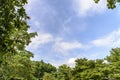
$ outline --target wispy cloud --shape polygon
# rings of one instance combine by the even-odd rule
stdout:
[[[57,46],[61,49],[66,50],[70,50],[78,48],[82,48],[82,44],[78,42],[74,41],[76,42],[64,42],[56,43],[56,47]]]
[[[35,50],[39,48],[40,46],[53,41],[53,36],[51,34],[47,33],[38,33],[38,37],[37,35],[36,37],[31,39],[32,42],[28,45],[30,46],[27,46],[27,49],[31,50]]]
[[[66,42],[68,41],[64,41],[61,39],[58,40],[57,39],[53,47],[53,48],[56,52],[61,53],[64,55],[66,55],[71,51],[77,49],[84,49],[89,47],[87,46],[86,46],[81,43],[77,41],[70,41]]]
[[[106,0],[100,0],[99,4],[95,4],[94,1],[95,0],[73,0],[74,6],[75,11],[76,11],[79,16],[84,16],[91,15],[91,13],[97,13],[95,12],[99,13],[103,13],[101,12],[105,11],[106,7]]]
[[[106,47],[119,47],[120,45],[120,29],[119,29],[115,31],[114,31],[107,35],[101,38],[96,39],[92,41],[92,43],[94,46],[101,47],[99,46]]]

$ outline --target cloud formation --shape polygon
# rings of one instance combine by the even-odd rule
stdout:
[[[82,48],[82,44],[78,42],[74,41],[76,42],[62,42],[56,43],[56,47],[57,46],[61,49],[66,50],[70,50],[78,48]]]
[[[61,53],[64,55],[66,55],[71,51],[77,49],[84,49],[85,47],[83,44],[77,41],[70,41],[66,42],[68,41],[64,41],[61,39],[58,40],[57,39],[53,47],[53,48],[56,52]]]
[[[70,67],[74,67],[75,65],[75,60],[78,58],[70,58],[67,63]]]
[[[120,45],[120,29],[119,29],[115,31],[114,31],[107,35],[101,38],[96,39],[92,41],[92,43],[94,46],[101,47],[119,47]]]
[[[106,0],[100,0],[99,4],[95,4],[94,0],[73,0],[75,10],[79,16],[86,16],[91,14],[92,13],[103,13],[101,12],[105,11],[106,7]]]
[[[47,33],[38,33],[38,37],[37,35],[36,37],[31,39],[32,42],[28,45],[30,46],[27,46],[27,49],[32,50],[30,49],[34,50],[38,49],[40,46],[48,43],[53,41],[53,36],[51,34]]]

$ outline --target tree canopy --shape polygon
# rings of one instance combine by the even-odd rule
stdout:
[[[32,79],[31,76],[31,64],[30,57],[32,57],[33,56],[31,52],[28,51],[24,48],[31,42],[31,38],[35,36],[37,34],[35,33],[30,33],[28,32],[29,26],[27,23],[27,21],[29,18],[26,13],[24,7],[25,4],[27,4],[27,0],[0,0],[0,41],[0,74],[1,72],[0,77],[1,75],[0,79],[3,80],[8,80],[12,79],[13,80],[18,78],[19,79]],[[23,74],[27,73],[26,74],[26,75]]]
[[[112,9],[116,8],[117,3],[120,3],[120,0],[107,0],[107,5],[108,9]],[[94,0],[95,2],[96,3],[97,3],[101,0]]]

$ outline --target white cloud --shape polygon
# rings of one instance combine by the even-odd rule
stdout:
[[[67,63],[70,67],[74,67],[75,65],[75,60],[78,58],[70,58]]]
[[[57,45],[61,48],[65,50],[70,50],[78,48],[82,48],[82,44],[78,42],[63,42],[55,44]]]
[[[56,52],[59,52],[65,55],[68,54],[69,51],[77,49],[82,49],[86,47],[87,46],[82,45],[80,42],[76,41],[68,42],[62,41],[62,39],[60,38],[58,39],[57,39],[54,46],[53,47]]]
[[[75,65],[75,60],[78,58],[70,58],[62,60],[57,60],[57,63],[54,59],[54,61],[51,61],[51,64],[57,67],[57,68],[61,65],[65,64],[73,68]]]
[[[102,38],[94,40],[91,42],[96,46],[104,46],[109,45],[114,41],[109,37],[104,37],[106,38]]]
[[[32,42],[28,45],[30,46],[27,46],[27,49],[31,50],[32,49],[37,49],[38,48],[42,45],[53,41],[53,36],[51,34],[47,33],[38,33],[38,37],[37,35],[36,37],[31,39]]]
[[[73,0],[75,11],[76,11],[78,15],[83,16],[90,15],[92,13],[97,13],[95,12],[100,13],[101,13],[105,11],[106,7],[106,0],[100,0],[99,4],[95,4],[94,0]]]
[[[98,39],[92,41],[92,43],[94,46],[98,46],[111,47],[119,47],[120,45],[120,29],[117,30],[110,33],[110,34]]]

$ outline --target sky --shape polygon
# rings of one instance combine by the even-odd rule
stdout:
[[[75,62],[74,62],[77,58],[98,59],[102,59],[109,55],[110,53],[111,48],[113,48],[120,47],[120,8],[118,5],[116,9],[111,10],[106,8],[106,0],[101,0],[98,5],[94,3],[93,0],[28,0],[28,4],[25,6],[27,14],[32,18],[27,22],[30,26],[29,32],[37,32],[38,34],[39,35],[31,39],[33,41],[25,48],[30,51],[34,54],[34,58],[31,59],[34,60],[42,60],[55,66],[60,66],[58,65],[66,64],[70,66],[74,66]]]

